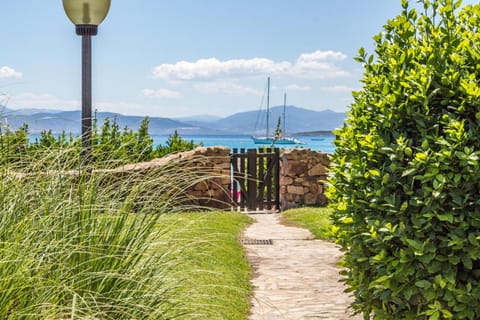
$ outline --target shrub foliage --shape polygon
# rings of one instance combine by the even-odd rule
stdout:
[[[460,0],[420,0],[421,14],[404,0],[402,13],[387,23],[382,33],[374,37],[376,45],[375,54],[369,55],[361,48],[356,59],[364,65],[363,89],[356,93],[346,125],[337,131],[336,150],[333,156],[333,170],[330,198],[334,204],[334,222],[338,230],[339,242],[345,251],[345,280],[355,297],[354,309],[364,314],[365,319],[480,319],[480,170],[479,166],[480,144],[480,5],[461,6]]]
[[[121,129],[116,120],[107,117],[100,128],[98,128],[97,119],[93,120],[92,145],[92,164],[97,167],[106,168],[113,168],[124,164],[148,161],[171,153],[191,150],[198,146],[193,140],[189,141],[181,137],[176,130],[168,137],[165,145],[154,146],[153,138],[149,134],[149,117],[144,117],[137,132],[127,127]],[[40,157],[43,161],[45,168],[61,163],[68,164],[72,168],[76,168],[80,165],[81,141],[80,137],[75,137],[71,134],[67,136],[64,131],[61,135],[54,135],[51,130],[42,131],[39,138],[31,142],[28,137],[28,125],[25,124],[13,132],[7,125],[0,125],[0,151],[2,155],[0,159],[0,164],[27,164]]]

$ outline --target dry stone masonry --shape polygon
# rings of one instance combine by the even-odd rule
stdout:
[[[327,204],[327,199],[325,195],[325,181],[327,178],[329,163],[329,155],[325,153],[308,149],[284,149],[280,158],[280,196],[281,206],[283,210],[304,206],[323,206]],[[215,178],[200,182],[191,188],[190,193],[192,199],[198,198],[197,205],[212,206],[216,208],[228,208],[229,198],[230,174],[230,149],[222,147],[213,147],[209,148],[198,148],[188,153],[180,154],[187,159],[190,155],[205,157],[204,168],[205,172],[213,175]]]
[[[327,199],[325,195],[325,181],[327,178],[329,163],[329,158],[328,154],[307,149],[285,149],[281,157],[280,168],[280,193],[281,205],[283,210],[304,206],[323,206],[327,204]]]
[[[127,165],[113,170],[102,170],[118,178],[124,177],[130,175],[136,175],[140,177],[148,177],[148,173],[157,170],[163,170],[167,172],[176,172],[170,177],[177,180],[176,190],[172,191],[176,196],[175,202],[194,208],[207,207],[219,209],[230,209],[230,149],[225,147],[199,147],[191,151],[184,152],[173,154],[146,162]]]
[[[188,172],[192,182],[185,189],[185,197],[190,205],[220,209],[229,209],[231,205],[230,187],[231,183],[230,162],[230,149],[226,147],[199,147],[194,150],[170,155],[163,158],[155,159],[149,162],[133,164],[114,170],[123,175],[148,171],[164,166],[173,166],[178,168],[179,175]],[[327,177],[329,158],[328,154],[307,149],[284,149],[280,157],[280,201],[282,210],[304,206],[324,206],[328,202],[325,193],[325,181]]]
[[[230,173],[230,149],[226,147],[199,147],[191,152],[191,157],[198,160],[192,168],[192,170],[196,170],[206,178],[194,183],[187,191],[189,197],[194,205],[203,206],[221,209],[226,209],[230,208],[230,193],[229,191],[231,182]]]

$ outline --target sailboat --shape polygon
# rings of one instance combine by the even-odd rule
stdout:
[[[301,141],[295,138],[285,136],[286,128],[286,92],[284,95],[283,123],[283,131],[277,132],[274,136],[270,135],[269,130],[269,120],[270,112],[269,108],[270,100],[270,77],[268,77],[267,82],[267,97],[266,120],[266,133],[264,137],[256,137],[252,136],[252,139],[255,144],[272,145],[286,145],[303,144]]]

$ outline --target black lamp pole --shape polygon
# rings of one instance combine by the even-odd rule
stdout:
[[[98,26],[105,18],[110,8],[111,0],[62,0],[64,9],[68,17],[76,27],[76,34],[82,36],[82,109],[81,113],[82,131],[82,163],[87,164],[91,161],[92,149],[92,44],[91,37],[97,35]]]
[[[82,161],[86,164],[91,160],[92,146],[92,44],[91,37],[97,35],[97,26],[89,25],[76,25],[76,34],[82,36],[82,108],[81,112],[82,126]]]

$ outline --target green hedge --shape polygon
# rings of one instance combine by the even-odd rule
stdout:
[[[155,148],[153,139],[149,133],[149,118],[147,115],[142,121],[137,132],[127,127],[120,128],[116,118],[111,119],[107,116],[99,129],[97,118],[93,118],[91,164],[97,167],[106,168],[115,168],[125,164],[149,161],[155,158],[159,158],[171,153],[188,151],[202,145],[184,139],[175,130],[173,134],[169,135],[164,145],[159,144]],[[0,124],[0,165],[14,165],[18,167],[27,166],[38,159],[42,159],[44,168],[51,169],[59,164],[63,167],[65,163],[71,165],[69,169],[76,168],[80,165],[81,159],[80,155],[82,150],[80,138],[64,132],[56,137],[51,130],[43,130],[39,137],[33,141],[29,141],[27,123],[13,132],[8,125]],[[2,115],[0,111],[0,120]]]
[[[374,37],[376,45],[375,54],[369,55],[361,48],[356,59],[364,65],[363,88],[355,94],[346,126],[337,131],[336,148],[332,161],[333,173],[329,195],[334,207],[334,224],[339,228],[338,237],[345,253],[345,280],[355,297],[354,307],[369,319],[480,319],[480,173],[479,166],[480,144],[480,5],[461,7],[461,1],[445,0],[419,1],[422,14],[410,7],[408,1],[404,0],[402,14],[387,22],[382,33]]]

